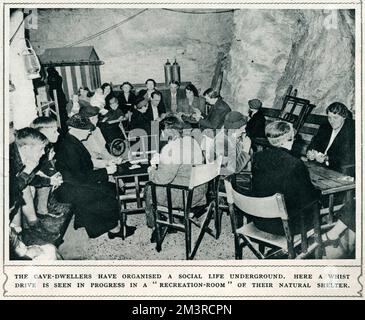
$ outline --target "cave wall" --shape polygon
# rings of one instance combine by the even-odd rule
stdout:
[[[312,113],[320,114],[324,114],[327,106],[336,101],[344,103],[350,110],[354,111],[355,103],[355,76],[354,51],[355,43],[354,20],[354,12],[349,10],[339,10],[328,13],[321,10],[302,10],[298,15],[303,33],[298,34],[294,39],[292,49],[284,72],[278,83],[274,105],[276,106],[280,105],[281,99],[287,88],[291,84],[298,89],[298,95],[307,98],[317,106]]]
[[[233,13],[207,14],[202,15],[181,13],[157,9],[149,9],[149,10],[115,29],[80,45],[93,45],[101,60],[105,62],[101,69],[102,82],[109,81],[117,84],[127,80],[133,83],[142,83],[148,78],[153,78],[158,82],[164,82],[164,71],[163,66],[167,58],[171,60],[176,58],[181,67],[181,81],[191,81],[203,90],[209,87],[212,78],[217,57],[219,52],[228,53],[232,36],[233,20]],[[47,9],[38,11],[38,30],[30,30],[30,40],[37,53],[41,54],[45,48],[65,46],[113,25],[140,11],[135,9]]]
[[[234,12],[234,34],[224,81],[223,94],[234,109],[247,113],[247,100],[254,98],[258,98],[262,100],[265,107],[280,108],[283,96],[291,83],[298,90],[298,96],[308,99],[317,106],[313,112],[319,114],[325,114],[325,109],[331,102],[338,101],[345,103],[350,109],[354,109],[354,21],[353,12],[346,10],[242,10]]]

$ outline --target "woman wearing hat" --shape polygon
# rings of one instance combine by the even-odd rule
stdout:
[[[123,82],[120,86],[121,92],[118,98],[119,102],[119,107],[123,112],[125,115],[128,111],[132,112],[134,108],[133,108],[136,102],[136,97],[134,93],[132,92],[133,88],[133,85],[129,82]]]
[[[106,141],[100,128],[98,126],[97,128],[99,110],[98,108],[90,105],[81,108],[79,112],[80,115],[89,119],[89,120],[95,127],[88,138],[82,142],[90,154],[92,159],[93,164],[95,168],[104,168],[107,163],[112,162],[117,163],[118,160],[107,151],[106,146]]]
[[[118,202],[115,196],[115,186],[108,182],[108,176],[116,172],[116,165],[110,164],[102,169],[94,169],[90,154],[85,147],[82,142],[86,140],[91,133],[95,128],[89,119],[77,113],[69,119],[67,123],[69,130],[60,144],[56,154],[56,168],[62,175],[63,179],[63,183],[56,191],[58,199],[62,202],[67,202],[73,205],[75,213],[75,228],[84,227],[89,237],[94,238],[108,232],[109,238],[120,237]],[[127,227],[127,235],[133,234],[135,229],[134,227]]]
[[[253,99],[248,101],[249,109],[249,118],[250,118],[247,124],[246,130],[247,134],[251,139],[260,138],[264,138],[265,136],[265,130],[266,120],[261,108],[262,106],[262,102],[258,99]]]
[[[225,117],[223,129],[218,133],[214,139],[214,148],[210,148],[207,153],[209,162],[219,155],[223,155],[221,174],[225,175],[229,175],[234,173],[238,173],[249,166],[250,157],[251,141],[249,137],[246,136],[246,131],[247,117],[236,111],[231,111]]]
[[[136,129],[141,129],[145,131],[147,135],[149,135],[151,131],[151,122],[152,120],[150,116],[147,112],[148,108],[148,100],[143,98],[138,101],[135,109],[133,110],[130,123],[130,128],[131,130]]]

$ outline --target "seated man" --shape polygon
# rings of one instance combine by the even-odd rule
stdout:
[[[251,139],[260,138],[264,138],[265,136],[265,130],[266,120],[261,108],[262,106],[262,102],[258,99],[253,99],[248,101],[249,107],[249,120],[246,128],[247,134]]]
[[[311,143],[308,148],[307,157],[310,160],[315,160],[320,163],[323,163],[331,169],[353,176],[355,172],[354,166],[355,164],[355,130],[352,119],[348,119],[350,112],[344,104],[337,102],[335,102],[327,107],[326,112],[328,116],[328,122],[321,125],[317,133],[313,138]]]
[[[162,99],[162,94],[158,91],[154,91],[151,95],[151,99],[148,103],[148,108],[145,114],[149,117],[150,121],[159,121],[165,117],[166,111],[165,106]]]
[[[213,161],[219,154],[223,156],[221,175],[229,175],[240,172],[248,166],[251,157],[250,156],[251,140],[246,136],[245,131],[247,119],[244,115],[236,111],[230,111],[225,118],[223,129],[217,134],[212,142],[211,148],[208,149],[207,157],[209,162]]]
[[[50,193],[52,188],[56,188],[60,186],[62,182],[62,177],[60,173],[55,170],[54,163],[54,151],[52,145],[56,143],[59,135],[58,130],[57,121],[50,117],[43,116],[37,118],[32,122],[31,126],[46,136],[49,142],[49,152],[45,155],[48,159],[43,159],[40,169],[31,183],[36,188],[37,208],[37,213],[39,217],[51,216],[56,218],[62,216],[63,212],[54,212],[50,213],[48,210],[48,202]]]
[[[252,194],[256,197],[264,197],[271,196],[277,193],[283,194],[289,218],[289,226],[294,234],[300,233],[300,213],[304,210],[305,224],[308,229],[313,226],[313,216],[310,210],[313,203],[319,199],[319,194],[312,184],[307,167],[301,160],[291,155],[290,153],[294,140],[294,130],[291,124],[284,121],[274,121],[266,126],[265,132],[268,140],[272,147],[256,153],[254,159],[252,170]],[[284,231],[281,219],[267,219],[254,217],[253,220],[257,228],[270,233],[284,235]],[[306,211],[307,207],[309,211]]]
[[[43,134],[32,128],[24,128],[17,131],[15,137],[15,142],[11,143],[9,147],[10,154],[9,173],[9,190],[10,194],[9,198],[10,216],[11,227],[19,234],[22,233],[22,214],[28,227],[27,232],[32,234],[32,237],[39,240],[39,244],[51,242],[55,240],[58,236],[48,231],[37,217],[34,205],[34,201],[30,187],[30,183],[34,177],[41,157],[44,153],[44,149],[48,142],[47,138]]]
[[[206,118],[200,120],[199,125],[200,123],[200,128],[204,129],[208,128],[213,129],[220,129],[224,122],[225,116],[232,110],[227,103],[223,101],[218,92],[214,91],[211,87],[205,91],[203,95],[206,100],[206,102],[212,106]]]
[[[163,92],[163,99],[166,109],[167,112],[176,113],[180,108],[181,110],[181,105],[183,101],[185,98],[184,90],[180,89],[180,82],[175,80],[170,82],[168,91]]]

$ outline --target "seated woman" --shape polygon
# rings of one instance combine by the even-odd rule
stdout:
[[[89,137],[82,142],[90,154],[93,164],[95,168],[105,168],[109,164],[113,163],[116,164],[120,163],[121,159],[115,157],[109,153],[106,147],[106,141],[99,127],[97,127],[99,111],[99,109],[95,107],[89,106],[81,108],[79,114],[84,117],[88,118],[89,121],[95,126],[95,130],[92,131]]]
[[[311,181],[308,170],[304,163],[290,153],[294,140],[294,130],[291,124],[283,121],[274,121],[266,126],[265,131],[266,136],[272,147],[256,153],[254,157],[252,172],[252,194],[256,197],[265,197],[280,193],[284,195],[287,210],[289,218],[289,225],[294,235],[300,232],[300,214],[304,209],[305,224],[307,228],[313,227],[313,216],[310,210],[313,203],[319,199],[319,194],[314,187]],[[253,220],[257,228],[270,233],[284,235],[284,232],[281,219],[266,219],[253,217]]]
[[[103,89],[99,88],[98,87],[95,91],[94,95],[91,97],[90,101],[90,105],[94,107],[98,108],[98,112],[102,115],[104,115],[109,111],[105,108],[106,104],[105,99],[103,92]]]
[[[132,112],[136,103],[136,97],[134,93],[132,92],[133,88],[133,85],[129,82],[123,82],[121,86],[120,85],[121,92],[118,98],[120,107],[124,114],[127,114],[127,112]]]
[[[68,104],[68,115],[71,116],[79,112],[79,109],[82,107],[90,104],[90,97],[93,95],[87,87],[80,87],[77,93],[78,94],[73,95],[72,99]]]
[[[190,122],[195,123],[199,121],[205,114],[205,99],[200,97],[197,89],[194,85],[190,83],[185,87],[185,91],[186,97],[180,105],[177,111],[182,114],[182,120]]]
[[[110,101],[115,95],[113,91],[112,87],[110,83],[103,83],[101,87],[102,91],[103,89],[103,94],[105,102],[105,109],[108,110],[110,109]]]
[[[121,130],[119,126],[121,121],[125,120],[126,118],[123,112],[119,107],[119,103],[117,98],[113,97],[110,101],[110,110],[100,119],[99,126],[106,141],[109,145],[114,139],[121,138],[122,134]]]
[[[137,96],[138,100],[145,99],[149,101],[150,99],[151,101],[151,95],[156,89],[156,81],[153,79],[147,79],[145,82],[146,88],[139,91]]]
[[[76,114],[68,120],[69,131],[61,141],[56,153],[56,167],[63,177],[63,183],[56,191],[56,196],[60,201],[65,202],[72,203],[75,211],[75,228],[84,227],[90,238],[94,238],[108,232],[109,238],[120,237],[119,213],[118,204],[115,194],[115,185],[108,182],[108,176],[116,172],[116,165],[110,164],[104,168],[95,170],[89,153],[82,143],[91,133],[95,128],[88,118]],[[132,235],[136,229],[132,227],[127,227],[127,236]]]
[[[130,129],[132,130],[136,129],[140,129],[144,130],[147,134],[150,134],[151,130],[151,120],[152,120],[147,112],[148,108],[148,101],[147,99],[143,99],[138,101],[135,109],[133,110],[130,123]]]
[[[150,181],[159,184],[173,184],[187,186],[189,185],[192,166],[204,163],[204,158],[200,147],[196,140],[189,136],[182,136],[183,129],[187,128],[176,116],[169,116],[164,119],[161,124],[163,131],[163,136],[167,140],[167,144],[162,148],[160,154],[156,154],[151,161],[151,166],[149,170]],[[202,185],[195,189],[192,202],[192,207],[201,206],[206,204],[206,199],[207,185]],[[172,190],[172,208],[183,208],[183,199],[179,190]],[[166,189],[159,187],[156,190],[157,201],[160,205],[167,206]],[[153,213],[150,207],[151,201],[146,200],[146,210],[147,224],[150,228],[154,228],[154,222]],[[151,195],[149,190],[147,197]]]
[[[326,111],[328,118],[328,122],[321,125],[316,135],[313,139],[307,150],[307,156],[308,160],[315,160],[326,165],[331,169],[341,172],[348,175],[354,176],[355,154],[355,130],[353,122],[349,117],[350,112],[344,104],[337,102],[335,102],[327,107]]]

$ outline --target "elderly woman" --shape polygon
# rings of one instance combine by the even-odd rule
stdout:
[[[115,196],[115,186],[108,182],[108,176],[116,172],[116,165],[110,164],[102,169],[94,169],[90,154],[82,143],[91,133],[95,128],[89,119],[77,113],[68,120],[69,131],[61,141],[58,149],[56,153],[56,168],[62,175],[63,179],[63,183],[56,191],[57,197],[60,201],[72,203],[75,211],[75,228],[84,227],[90,238],[98,237],[107,232],[110,239],[121,236],[119,222],[118,201]],[[131,227],[127,227],[127,236],[134,233],[135,228]]]
[[[254,158],[252,172],[252,192],[254,196],[259,197],[271,196],[278,192],[284,195],[289,218],[289,226],[294,234],[300,233],[300,214],[304,209],[305,224],[309,229],[312,225],[313,217],[310,210],[308,211],[313,203],[318,200],[319,196],[310,179],[308,170],[304,163],[290,153],[294,140],[294,130],[291,124],[283,121],[276,121],[267,125],[265,129],[265,133],[268,140],[272,147],[257,153]],[[272,219],[254,218],[254,222],[257,228],[275,234],[284,235],[281,219]]]
[[[176,116],[169,116],[164,119],[161,124],[163,128],[162,136],[168,143],[162,148],[160,154],[155,156],[151,161],[151,166],[149,170],[150,181],[159,184],[173,184],[187,186],[189,185],[192,166],[204,163],[202,151],[196,140],[190,136],[182,136],[182,132],[186,126]],[[202,185],[195,189],[192,202],[193,207],[205,205],[206,199],[207,185]],[[183,208],[183,199],[179,190],[172,190],[172,208]],[[159,187],[156,190],[157,202],[161,205],[166,206],[167,202],[166,189]],[[148,227],[154,227],[152,208],[146,208],[147,222]],[[150,203],[150,201],[146,201],[146,204]],[[150,196],[150,191],[148,195]]]
[[[326,109],[328,121],[320,126],[318,132],[312,141],[308,148],[307,157],[310,160],[315,160],[320,163],[323,163],[331,169],[354,176],[355,152],[355,130],[352,119],[349,119],[350,112],[344,104],[337,102],[335,102],[330,105]]]

